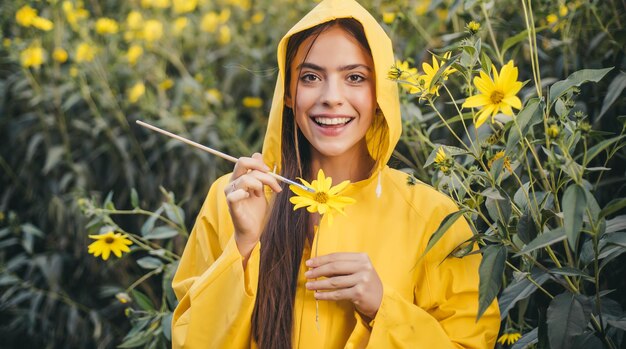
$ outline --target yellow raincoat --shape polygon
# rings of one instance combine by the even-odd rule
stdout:
[[[332,226],[323,218],[317,235],[319,255],[337,252],[366,252],[383,284],[383,299],[375,319],[369,324],[364,322],[349,301],[319,301],[319,331],[316,324],[316,307],[313,292],[305,289],[304,262],[312,256],[309,244],[305,248],[300,268],[294,307],[293,348],[493,348],[499,328],[499,312],[495,301],[477,323],[479,270],[481,255],[444,259],[458,244],[472,235],[466,221],[458,220],[428,254],[420,259],[430,237],[445,216],[458,209],[450,199],[423,183],[410,184],[406,174],[385,166],[401,134],[401,124],[397,86],[386,78],[386,72],[395,63],[391,42],[374,18],[353,0],[324,0],[289,31],[281,41],[278,48],[279,73],[263,149],[264,160],[269,167],[280,166],[280,143],[284,96],[283,84],[287,41],[292,34],[336,18],[353,17],[363,25],[372,52],[376,75],[376,91],[378,104],[388,125],[383,135],[383,144],[372,144],[380,135],[367,135],[369,150],[379,164],[370,178],[350,185],[342,194],[356,199],[356,203],[345,208],[347,216],[336,215]],[[229,214],[224,191],[231,175],[225,175],[214,183],[199,214],[173,281],[173,287],[180,302],[173,315],[172,330],[173,348],[255,348],[256,344],[251,337],[251,317],[257,292],[260,250],[260,243],[253,250],[245,270],[242,265],[242,259],[233,237],[233,225]]]

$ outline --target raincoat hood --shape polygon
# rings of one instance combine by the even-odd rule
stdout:
[[[387,126],[378,129],[370,128],[366,135],[367,146],[370,154],[377,164],[376,172],[384,166],[390,158],[401,133],[401,122],[398,89],[397,84],[387,78],[387,72],[394,64],[394,56],[391,41],[375,18],[354,0],[324,0],[289,30],[279,43],[277,57],[279,71],[263,146],[263,155],[265,163],[271,168],[275,168],[278,173],[281,167],[281,138],[282,120],[284,108],[286,61],[287,45],[290,37],[294,34],[338,18],[353,18],[360,22],[363,28],[373,56],[375,75],[377,105]]]

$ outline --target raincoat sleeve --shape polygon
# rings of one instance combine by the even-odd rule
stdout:
[[[375,319],[369,325],[359,320],[355,331],[364,333],[369,332],[363,329],[370,327],[371,331],[367,344],[367,348],[493,348],[499,331],[500,319],[497,301],[493,302],[478,322],[476,320],[478,309],[478,292],[479,278],[478,269],[481,259],[479,254],[458,258],[445,258],[453,249],[472,235],[470,228],[464,219],[459,219],[445,234],[417,266],[416,281],[412,300],[393,289],[384,285],[383,297],[381,305]],[[454,203],[445,201],[434,212],[425,229],[425,233],[430,237],[445,216],[458,210]]]
[[[219,179],[213,184],[205,201],[189,238],[172,283],[174,291],[179,301],[172,318],[172,336],[173,348],[250,348],[251,319],[258,282],[259,254],[260,245],[255,246],[244,271],[241,256],[234,240],[233,229],[223,189],[228,181],[228,175]]]

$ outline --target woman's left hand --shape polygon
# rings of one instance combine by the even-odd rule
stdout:
[[[370,319],[374,319],[382,301],[383,291],[383,285],[370,260],[366,253],[333,253],[327,255],[319,256],[306,261],[306,267],[312,268],[304,274],[309,279],[327,277],[321,280],[311,280],[306,283],[307,289],[316,291],[315,298],[319,300],[349,300],[354,304],[358,312]]]

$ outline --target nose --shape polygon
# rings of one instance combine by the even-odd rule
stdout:
[[[339,79],[332,77],[327,78],[327,79],[322,92],[320,98],[322,104],[328,107],[333,107],[342,105],[344,101],[341,81]]]

